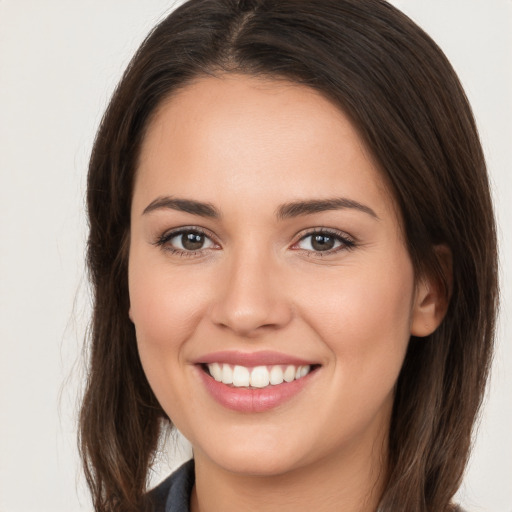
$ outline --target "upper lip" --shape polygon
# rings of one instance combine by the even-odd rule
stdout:
[[[197,364],[223,363],[248,367],[280,365],[292,365],[296,366],[307,365],[311,365],[316,363],[294,356],[272,351],[244,352],[242,351],[220,351],[207,354],[198,358],[195,362]]]

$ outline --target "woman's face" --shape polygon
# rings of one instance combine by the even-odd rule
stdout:
[[[423,286],[415,286],[413,268],[402,237],[400,222],[391,194],[348,118],[321,94],[300,85],[236,75],[203,78],[186,87],[162,105],[150,125],[142,147],[135,184],[131,216],[129,264],[130,317],[135,324],[140,357],[151,386],[166,413],[191,442],[196,456],[230,471],[254,474],[279,474],[323,461],[340,461],[369,454],[378,442],[382,446],[388,432],[394,390],[411,332],[421,333],[426,324]]]

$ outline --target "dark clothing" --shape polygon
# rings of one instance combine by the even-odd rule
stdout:
[[[195,481],[194,464],[193,459],[184,464],[149,493],[154,506],[154,512],[189,512],[189,507],[192,490]]]

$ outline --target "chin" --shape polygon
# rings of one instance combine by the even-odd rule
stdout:
[[[222,457],[220,460],[214,462],[225,470],[239,475],[265,477],[283,475],[300,467],[297,460],[290,460],[277,452],[273,454],[263,454],[259,453],[253,454],[234,454]]]
[[[257,440],[252,436],[248,435],[242,442],[238,441],[227,442],[224,440],[214,444],[210,443],[206,450],[196,448],[194,452],[195,458],[206,457],[215,465],[227,471],[238,474],[250,476],[274,476],[283,474],[298,468],[305,455],[300,453],[300,447],[293,448],[289,443],[273,439],[268,442],[263,439]]]

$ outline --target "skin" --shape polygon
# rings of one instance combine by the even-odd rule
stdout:
[[[443,308],[435,286],[426,279],[417,280],[402,235],[400,216],[381,174],[366,150],[357,132],[343,112],[317,92],[300,85],[239,75],[200,78],[167,100],[152,119],[142,147],[133,196],[129,260],[130,316],[136,328],[140,357],[151,386],[166,413],[193,445],[197,477],[191,504],[192,512],[303,510],[358,512],[375,510],[386,478],[386,447],[395,385],[411,333],[421,337],[431,333],[442,319]],[[206,391],[194,362],[205,354],[222,350],[252,352],[270,350],[293,355],[321,365],[300,393],[273,410],[244,414],[221,406]],[[281,205],[297,201],[322,200],[343,197],[364,206],[367,211],[349,206],[279,219],[275,214]],[[202,249],[182,255],[171,252],[179,245],[180,236],[158,246],[161,236],[183,226],[203,228],[209,236]],[[217,219],[154,204],[156,199],[166,196],[210,203],[220,212]],[[333,230],[354,243],[353,248],[341,243],[333,254],[313,250],[308,233],[312,228]]]

